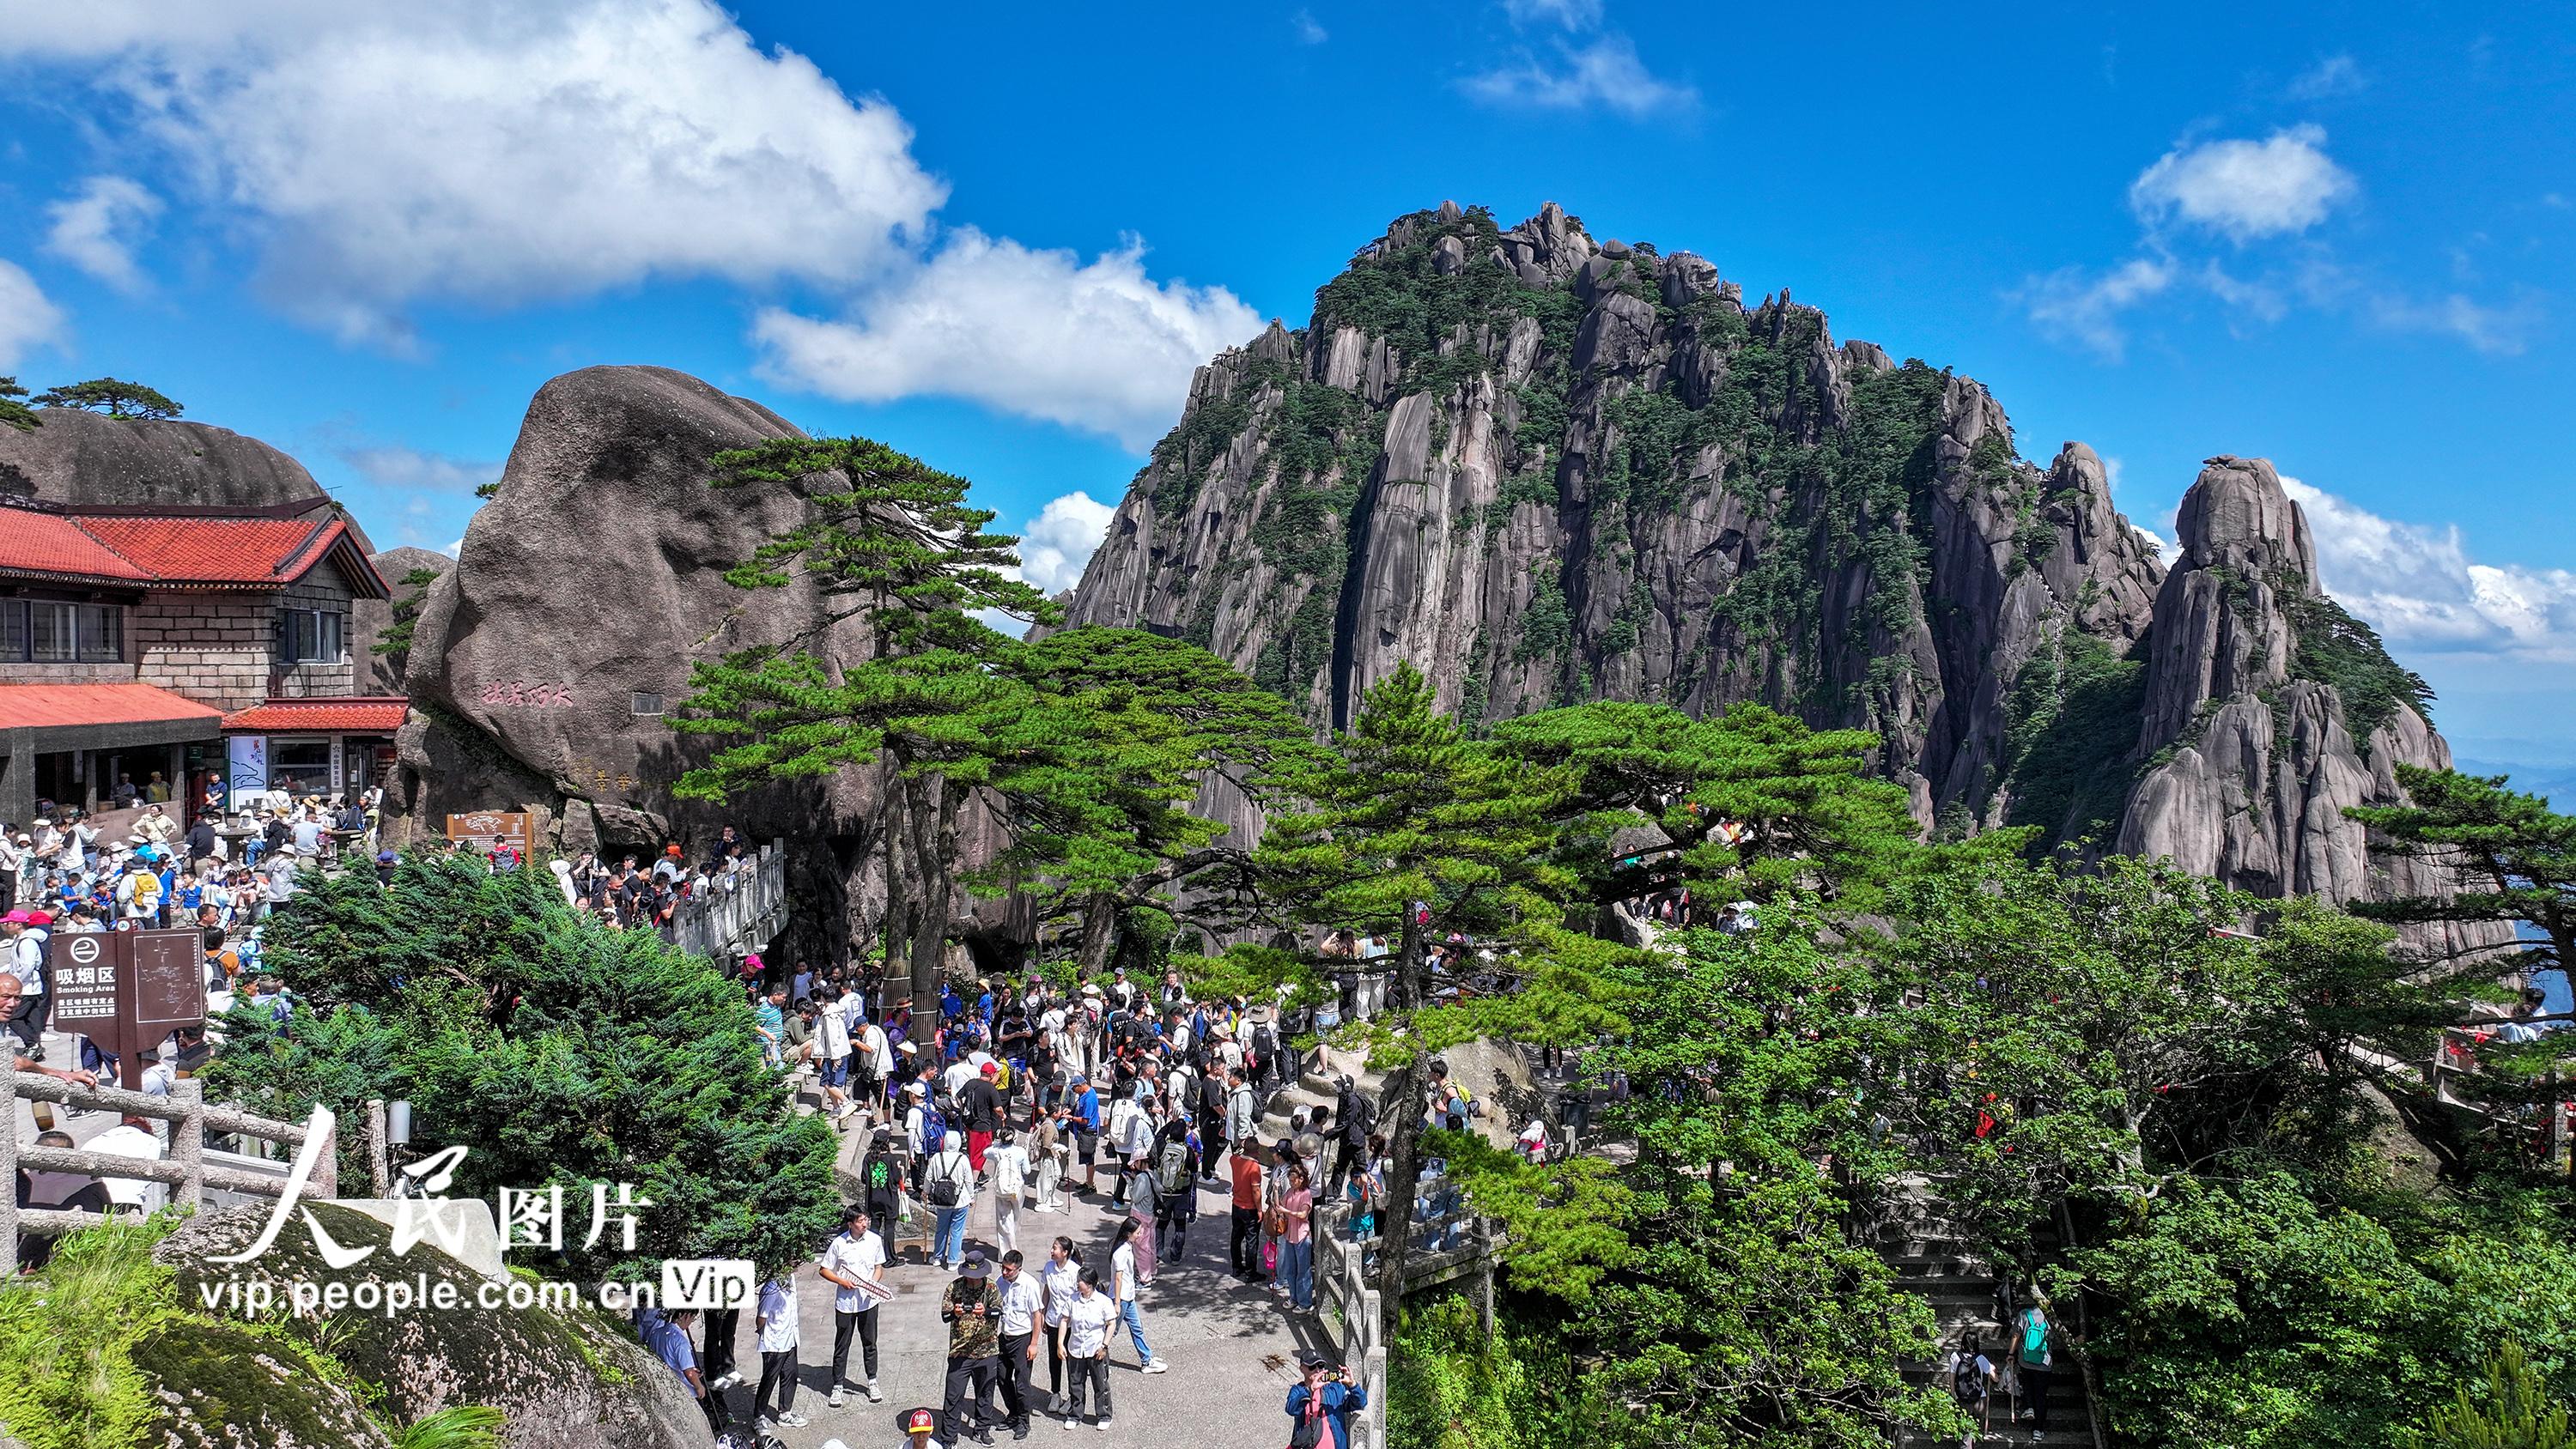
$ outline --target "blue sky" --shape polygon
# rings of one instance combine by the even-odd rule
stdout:
[[[1008,524],[1034,526],[1039,575],[1076,568],[1102,511],[1125,488],[1143,445],[1174,418],[1190,364],[1276,315],[1301,324],[1317,287],[1395,214],[1453,197],[1514,221],[1554,198],[1600,234],[1700,252],[1754,296],[1786,285],[1856,336],[1986,381],[2037,459],[2078,437],[2115,461],[2123,508],[2159,533],[2204,456],[2260,453],[2301,482],[2334,587],[2442,691],[2437,718],[2470,759],[2576,776],[2576,530],[2567,513],[2576,260],[2576,19],[2557,6],[2169,6],[2122,10],[1718,7],[1570,0],[1438,5],[901,6],[467,0],[436,7],[260,0],[198,8],[102,0],[15,13],[0,31],[0,364],[34,386],[106,372],[156,383],[210,420],[281,444],[352,501],[379,543],[452,543],[543,379],[590,362],[661,362],[766,401],[809,428],[871,432],[970,475]]]

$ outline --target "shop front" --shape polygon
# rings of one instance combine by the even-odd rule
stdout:
[[[394,738],[408,707],[400,697],[331,697],[303,699],[275,699],[225,717],[228,781],[235,808],[244,808],[248,797],[281,788],[298,797],[354,795],[384,782],[394,757]]]

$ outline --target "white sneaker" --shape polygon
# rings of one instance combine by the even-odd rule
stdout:
[[[793,1411],[783,1411],[778,1417],[776,1422],[780,1425],[787,1427],[806,1427],[810,1421],[804,1416]]]
[[[865,1386],[864,1392],[871,1403],[882,1403],[884,1397],[875,1381],[871,1380]]]
[[[844,1407],[845,1399],[843,1387],[836,1384],[827,1397],[827,1407],[837,1410]]]
[[[1148,1362],[1143,1366],[1141,1372],[1148,1374],[1160,1374],[1168,1371],[1168,1365],[1162,1360],[1156,1359]]]
[[[1077,1419],[1068,1417],[1062,1420],[1062,1428],[1066,1431],[1070,1432],[1077,1428]]]

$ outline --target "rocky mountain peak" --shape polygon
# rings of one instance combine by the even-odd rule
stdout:
[[[2178,829],[2219,831],[2216,796],[2167,803],[2157,787],[2231,701],[2292,699],[2290,767],[2345,783],[2299,794],[2305,831],[2357,862],[2362,836],[2324,803],[2393,793],[2388,762],[2438,756],[2415,682],[2316,586],[2313,540],[2268,462],[2215,458],[2183,506],[2184,560],[2168,575],[2151,540],[2118,513],[2100,457],[2070,441],[2044,469],[2022,457],[2004,406],[1975,380],[1832,333],[1825,314],[1781,289],[1752,306],[1707,258],[1633,239],[1597,240],[1554,202],[1508,229],[1482,209],[1449,203],[1399,218],[1321,289],[1305,328],[1273,327],[1198,371],[1184,416],[1137,477],[1073,597],[1073,621],[1139,625],[1207,645],[1334,728],[1369,684],[1410,661],[1469,724],[1598,696],[1666,701],[1698,713],[1746,699],[1880,737],[1877,768],[1907,787],[1925,824],[1953,831],[2032,824],[2048,838],[2176,844]],[[2317,877],[2330,893],[2372,890],[2359,869],[2283,874],[2242,853],[2215,872],[2273,889]],[[2266,801],[2282,800],[2269,754],[2203,762]]]

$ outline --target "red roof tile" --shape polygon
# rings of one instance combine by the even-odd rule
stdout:
[[[221,711],[156,686],[138,683],[102,683],[94,684],[0,684],[0,729],[201,720],[211,727],[221,719]]]
[[[167,583],[284,584],[300,577],[347,528],[340,520],[82,515],[78,525],[155,580]]]
[[[11,510],[0,521],[0,572],[65,575],[124,581],[148,581],[150,573],[122,557],[72,519],[59,514],[30,510]]]
[[[273,699],[224,717],[223,726],[226,731],[272,733],[358,733],[391,734],[402,726],[408,709],[405,697],[352,697]]]

